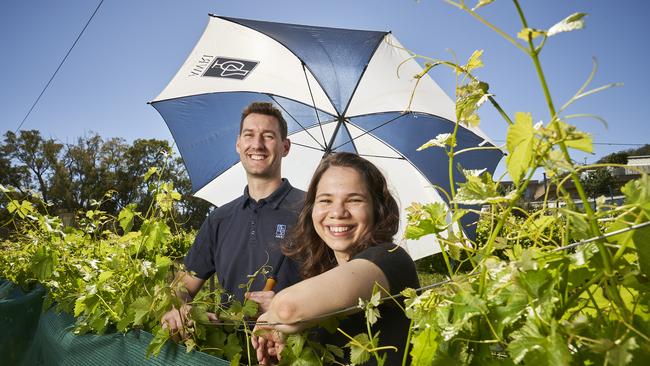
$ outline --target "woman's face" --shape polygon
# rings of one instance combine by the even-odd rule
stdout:
[[[374,219],[372,201],[367,186],[358,172],[352,168],[332,166],[322,176],[317,186],[312,218],[316,232],[320,237],[334,252],[339,264],[347,262],[352,249],[358,242],[361,237],[372,229]]]

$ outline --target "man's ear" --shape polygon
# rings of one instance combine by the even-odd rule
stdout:
[[[285,157],[287,156],[290,150],[291,146],[291,142],[288,137],[283,142],[283,155],[281,156]]]
[[[236,145],[236,151],[239,155],[240,153],[240,135],[237,136]]]

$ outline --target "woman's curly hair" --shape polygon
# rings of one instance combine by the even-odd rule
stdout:
[[[317,188],[322,176],[332,166],[352,168],[360,174],[371,196],[373,211],[372,223],[369,229],[353,247],[350,253],[351,257],[371,246],[386,242],[392,242],[399,225],[399,210],[397,202],[389,191],[385,177],[374,164],[356,154],[341,152],[328,155],[323,159],[313,175],[306,194],[304,206],[299,216],[297,224],[289,235],[283,247],[283,253],[302,264],[300,271],[303,278],[313,277],[335,267],[337,263],[333,252],[317,234],[312,218],[312,211],[314,207]]]

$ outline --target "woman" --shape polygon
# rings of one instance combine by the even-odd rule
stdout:
[[[304,207],[299,217],[298,222],[284,250],[285,254],[302,262],[301,273],[305,280],[281,291],[272,299],[269,310],[257,320],[280,325],[256,327],[273,331],[258,332],[253,341],[260,364],[271,364],[282,347],[282,334],[295,333],[314,324],[302,322],[338,310],[357,305],[360,298],[369,299],[376,283],[394,295],[408,287],[415,288],[420,287],[413,261],[403,249],[391,242],[398,229],[399,219],[398,205],[388,190],[385,178],[373,164],[357,155],[348,153],[336,153],[324,158],[314,174],[306,195]],[[400,308],[389,301],[379,307],[381,317],[373,328],[373,332],[380,331],[380,345],[393,345],[400,351],[386,351],[388,359],[385,365],[396,365],[401,363],[410,323]],[[366,332],[366,321],[362,313],[357,313],[341,321],[339,327],[351,336]],[[343,346],[350,340],[338,333],[320,339],[321,343]]]

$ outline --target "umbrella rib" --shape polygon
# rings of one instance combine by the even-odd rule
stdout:
[[[364,157],[371,157],[388,159],[403,160],[407,160],[405,157],[401,156],[397,157],[393,156],[388,156],[369,154],[358,154],[359,156]]]
[[[304,72],[306,82],[309,90],[310,96],[312,100],[314,110],[322,136],[323,140],[323,145],[320,146],[326,146],[327,144],[327,140],[326,140],[322,126],[318,112],[318,108],[317,108],[313,94],[309,81],[305,64],[306,63],[302,62],[303,74]]]
[[[323,151],[326,149],[322,148],[319,148],[303,144],[294,142],[292,142],[292,145],[295,145],[311,149],[318,151]]]
[[[404,116],[406,114],[404,113],[396,117],[383,123],[380,125],[367,131],[365,131],[361,134],[360,135],[353,138],[349,141],[339,145],[331,150],[335,150],[349,143],[353,143],[353,141],[372,132],[373,131],[378,129]]]
[[[286,114],[290,116],[292,120],[296,122],[314,141],[316,143],[324,150],[325,148],[317,139],[317,138],[312,135],[305,126],[302,125],[292,114],[288,112],[280,102],[272,95],[268,95],[271,99],[275,101]]]

